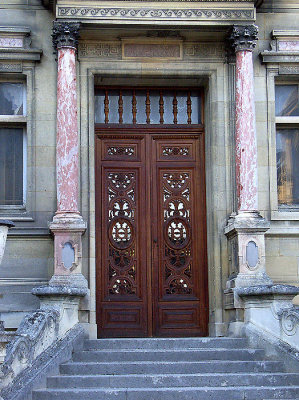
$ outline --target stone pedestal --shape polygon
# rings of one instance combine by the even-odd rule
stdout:
[[[228,238],[230,247],[229,250],[231,265],[230,277],[227,283],[227,289],[238,287],[243,287],[262,284],[271,284],[272,282],[266,273],[265,262],[265,232],[270,228],[270,223],[260,216],[259,212],[242,212],[230,218],[224,232]]]
[[[48,285],[43,287],[35,288],[31,292],[40,299],[40,310],[45,311],[49,310],[56,311],[59,317],[59,321],[57,331],[57,339],[61,338],[72,328],[78,323],[78,312],[80,299],[87,294],[87,288],[78,288],[59,285],[55,286]]]
[[[294,306],[292,303],[293,298],[299,294],[299,288],[287,285],[260,285],[244,288],[239,288],[235,290],[244,303],[245,311],[245,325],[243,331],[253,342],[257,340],[257,336],[261,336],[266,341],[270,343],[279,349],[286,351],[289,355],[293,354],[299,360],[298,356],[299,344],[299,307]]]

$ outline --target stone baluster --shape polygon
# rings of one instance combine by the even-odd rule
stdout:
[[[72,22],[54,22],[53,31],[53,44],[57,52],[58,67],[57,82],[57,121],[56,146],[57,203],[57,211],[49,228],[54,234],[55,257],[54,264],[54,274],[49,285],[64,285],[76,287],[86,287],[87,283],[81,272],[82,260],[82,248],[81,237],[87,228],[79,211],[79,145],[77,111],[76,60],[76,56],[80,24]]]

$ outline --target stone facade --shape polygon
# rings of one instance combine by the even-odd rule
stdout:
[[[16,226],[9,232],[4,258],[0,268],[0,319],[4,320],[6,328],[17,329],[24,314],[38,307],[39,299],[31,294],[31,289],[50,282],[84,287],[88,281],[89,293],[80,303],[79,318],[92,337],[96,336],[95,192],[94,85],[169,85],[202,86],[205,90],[206,169],[209,315],[210,335],[227,335],[229,323],[242,320],[231,291],[240,272],[240,258],[250,241],[258,248],[260,283],[272,282],[299,285],[299,209],[278,209],[275,140],[275,81],[299,83],[299,7],[294,2],[277,5],[267,0],[256,6],[251,1],[187,2],[138,2],[120,1],[103,6],[80,0],[50,1],[30,0],[26,3],[16,0],[13,5],[0,5],[0,18],[4,26],[0,28],[0,83],[8,80],[26,82],[27,118],[19,122],[26,128],[26,205],[20,208],[0,206],[0,218],[13,220]],[[69,244],[75,256],[69,268],[62,264],[62,252],[65,244]],[[239,211],[254,213],[244,223],[235,217]],[[240,151],[250,146],[246,161],[241,160]],[[236,55],[227,53],[227,44],[232,42]],[[126,44],[139,46],[129,51]],[[71,160],[64,156],[71,153],[75,156]],[[239,258],[234,265],[236,247]],[[142,53],[142,46],[148,46],[146,53]]]

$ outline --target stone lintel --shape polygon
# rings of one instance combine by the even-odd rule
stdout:
[[[0,48],[0,60],[7,60],[36,61],[40,61],[43,51],[40,49],[15,48]]]
[[[271,35],[273,39],[286,39],[293,40],[294,36],[295,38],[299,38],[299,30],[273,30]]]
[[[299,63],[299,51],[265,51],[260,53],[263,63]]]
[[[14,36],[17,34],[24,36],[29,36],[31,31],[29,27],[24,27],[10,26],[8,27],[0,26],[0,35],[8,35],[12,34]]]
[[[100,5],[96,2],[92,1],[84,2],[84,5],[67,1],[57,3],[56,10],[56,18],[65,20],[70,19],[73,21],[84,21],[84,23],[94,23],[131,24],[142,25],[152,23],[164,25],[170,24],[191,25],[206,23],[218,25],[225,25],[229,26],[233,23],[251,23],[255,21],[256,14],[253,2],[244,2],[241,7],[236,1],[226,2],[222,1],[216,2],[195,2],[191,1],[185,2],[167,2],[121,1],[112,2],[108,0],[104,5]]]

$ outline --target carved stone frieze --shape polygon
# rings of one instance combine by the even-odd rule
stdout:
[[[130,47],[139,46],[130,50],[130,56],[128,56],[128,52],[124,53],[125,47],[122,50],[122,44],[119,42],[82,42],[84,43],[79,43],[78,54],[79,59],[87,58],[91,58],[115,60],[121,60],[125,56],[124,58],[145,57],[149,58],[153,57],[172,58],[182,58],[188,60],[207,59],[221,59],[225,57],[225,47],[223,43],[205,42],[200,43],[196,42],[182,43],[182,57],[180,55],[180,48],[176,49],[177,53],[170,53],[171,48],[167,47],[164,42],[155,52],[153,49],[147,49],[146,42],[142,44],[140,43],[130,43]],[[142,45],[146,48],[141,49]]]
[[[299,73],[299,66],[295,65],[280,65],[279,68],[279,74],[286,75],[298,75]]]
[[[131,42],[133,43],[123,43],[123,59],[145,58],[149,59],[153,58],[158,59],[181,59],[181,43],[137,43]]]
[[[22,63],[2,62],[0,62],[0,72],[22,72]]]
[[[121,43],[97,42],[98,43],[92,42],[86,43],[80,43],[78,50],[78,58],[103,58],[115,60],[120,60],[122,52]]]
[[[255,48],[258,37],[258,27],[254,25],[241,26],[235,25],[232,28],[228,39],[231,45],[235,52],[242,51],[251,51]]]
[[[90,19],[100,20],[105,19],[142,20],[148,19],[153,20],[213,20],[217,21],[234,20],[253,20],[255,17],[255,13],[254,9],[221,9],[187,8],[183,9],[173,8],[160,8],[138,7],[104,7],[84,7],[58,6],[57,16],[63,18]]]
[[[77,49],[78,44],[79,32],[80,24],[73,22],[62,22],[54,21],[53,26],[53,32],[52,36],[54,49],[58,49],[64,47],[72,48]]]
[[[183,47],[183,55],[184,59],[189,59],[216,58],[220,58],[224,57],[224,44],[220,43],[186,43]]]

